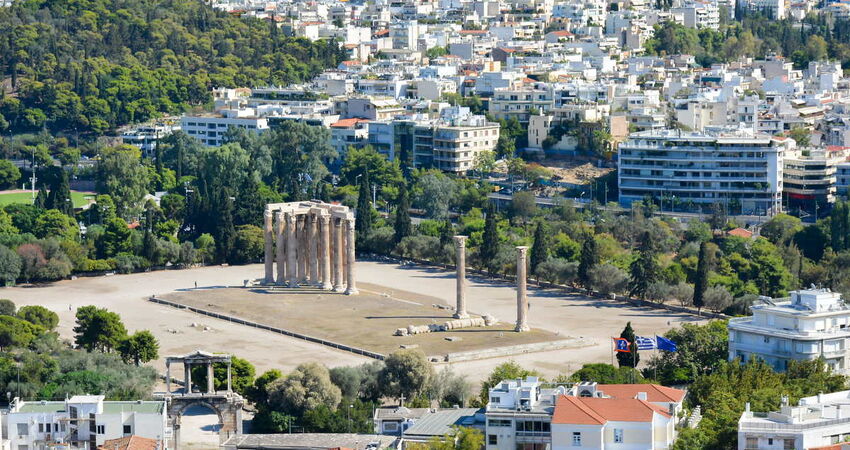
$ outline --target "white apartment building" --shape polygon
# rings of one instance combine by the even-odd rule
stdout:
[[[771,301],[767,304],[751,306],[753,316],[731,319],[728,324],[729,338],[729,360],[739,358],[744,361],[757,356],[778,370],[785,370],[790,360],[811,360],[822,358],[833,371],[844,374],[850,373],[847,357],[850,343],[850,311],[840,294],[826,289],[810,289],[791,292],[790,301]]]
[[[22,401],[16,398],[12,403],[6,420],[9,448],[19,450],[38,450],[58,448],[74,448],[92,450],[103,444],[107,440],[133,435],[161,441],[163,449],[174,448],[171,439],[172,431],[167,424],[166,402],[162,401],[104,401],[104,396],[78,395],[64,401]]]
[[[829,148],[791,148],[784,154],[783,189],[786,206],[790,209],[801,208],[811,212],[816,208],[823,212],[835,201],[838,166],[846,160],[846,151],[839,151]]]
[[[842,196],[848,196],[848,189],[850,189],[850,162],[845,162],[837,165],[836,168],[836,194]]]
[[[536,110],[536,111],[545,113],[551,111],[554,104],[553,99],[553,92],[552,87],[544,84],[539,84],[539,86],[531,86],[516,88],[508,88],[496,89],[489,103],[489,112],[498,119],[506,119],[515,118],[522,123],[528,123],[530,114]]]
[[[738,3],[740,7],[764,13],[773,19],[778,20],[784,19],[787,13],[786,0],[744,0]]]
[[[133,145],[140,149],[144,157],[153,157],[159,140],[168,136],[174,131],[179,129],[179,127],[161,124],[140,126],[122,133],[122,140],[124,144]]]
[[[801,398],[796,406],[789,405],[787,397],[782,398],[780,410],[768,412],[752,412],[748,402],[738,424],[738,450],[800,450],[824,447],[844,442],[850,437],[850,390],[836,392]]]
[[[678,8],[672,8],[671,11],[674,14],[682,14],[684,25],[691,28],[708,28],[716,30],[719,28],[719,19],[720,17],[718,5],[712,1],[701,1],[697,0],[686,4]]]
[[[781,210],[782,188],[782,171],[784,142],[767,136],[756,136],[743,131],[708,134],[663,130],[657,130],[633,134],[619,146],[619,172],[620,203],[627,207],[645,197],[661,198],[689,209],[716,203],[725,203],[733,213],[739,211],[744,214],[773,214]]]
[[[536,377],[528,377],[523,380],[505,380],[489,390],[489,400],[486,410],[485,445],[486,450],[544,450],[552,447],[551,430],[551,423],[555,408],[556,398],[566,392],[566,388],[542,389],[540,380]]]
[[[257,117],[254,108],[246,108],[244,109],[224,109],[220,111],[220,115],[198,116],[185,116],[181,118],[181,129],[190,136],[196,138],[206,145],[211,146],[219,146],[224,143],[223,139],[229,127],[242,128],[254,132],[260,133],[270,128],[266,117]]]

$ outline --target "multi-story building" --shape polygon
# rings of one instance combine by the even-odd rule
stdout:
[[[753,316],[731,319],[728,324],[729,336],[729,359],[740,358],[743,362],[754,357],[760,358],[778,370],[785,370],[791,360],[811,360],[822,358],[833,371],[844,374],[850,373],[850,367],[847,360],[850,347],[850,311],[840,294],[825,289],[791,291],[790,300],[780,301],[768,300],[766,304],[752,306]]]
[[[836,174],[838,165],[845,161],[844,151],[836,151],[829,148],[791,148],[784,154],[783,187],[786,208],[792,210],[801,209],[814,213],[827,210],[835,200],[837,179]]]
[[[619,173],[620,203],[627,207],[645,197],[667,199],[680,208],[691,209],[722,202],[730,212],[748,214],[773,214],[781,210],[783,152],[786,147],[785,141],[766,136],[760,136],[738,130],[734,132],[708,134],[673,131],[652,131],[633,134],[619,146]]]
[[[181,118],[181,129],[190,136],[196,138],[206,145],[211,146],[219,146],[223,144],[224,137],[229,127],[241,128],[253,132],[260,133],[270,128],[266,117],[258,117],[253,107],[243,109],[224,109],[219,111],[220,115],[198,116],[185,116]]]
[[[124,144],[132,145],[138,147],[142,152],[143,156],[148,157],[153,157],[159,140],[168,136],[174,131],[180,128],[164,124],[156,124],[137,127],[133,129],[124,132],[121,137]]]
[[[162,401],[104,401],[104,396],[78,395],[64,401],[22,401],[16,398],[11,404],[8,415],[4,420],[7,426],[8,448],[37,450],[59,448],[73,448],[93,450],[104,444],[104,441],[134,435],[159,441],[163,449],[172,448],[171,436],[172,432],[167,423],[166,403]]]
[[[840,448],[830,446],[845,442],[850,435],[850,391],[840,391],[801,398],[796,406],[790,406],[787,397],[782,397],[780,411],[762,412],[752,412],[748,402],[738,422],[738,450],[799,450],[819,448]]]
[[[685,26],[692,28],[708,28],[716,30],[719,28],[719,19],[720,17],[718,5],[712,1],[695,1],[678,8],[672,8],[671,12],[675,14],[682,14]]]
[[[580,448],[587,449],[628,448],[653,449],[668,449],[675,439],[675,420],[682,407],[685,391],[654,385],[599,385],[593,381],[570,386],[557,386],[545,388],[535,376],[526,379],[505,380],[489,390],[489,401],[486,409],[485,450],[534,450]]]
[[[500,124],[493,122],[487,122],[483,116],[469,116],[456,119],[443,123],[439,123],[434,126],[433,139],[432,166],[446,172],[463,173],[473,169],[475,157],[482,152],[495,150],[500,132]]]
[[[847,197],[850,186],[850,162],[844,162],[836,165],[836,194],[840,196]]]
[[[537,86],[530,85],[518,89],[510,88],[496,89],[492,98],[489,104],[489,112],[498,119],[507,119],[515,118],[522,123],[528,123],[530,115],[535,112],[549,112],[553,106],[553,92],[552,88],[544,84],[540,84]]]

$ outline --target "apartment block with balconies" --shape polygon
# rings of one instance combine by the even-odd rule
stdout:
[[[732,214],[750,214],[769,215],[780,211],[782,194],[783,151],[787,146],[785,142],[768,136],[754,135],[742,130],[707,133],[690,133],[675,131],[662,130],[635,133],[619,146],[619,179],[620,203],[629,208],[633,202],[651,198],[677,210],[696,210],[717,203],[724,204]]]
[[[757,356],[781,372],[794,360],[811,360],[822,358],[833,371],[844,374],[849,374],[848,353],[850,346],[850,311],[840,294],[825,289],[791,291],[789,300],[765,300],[765,304],[752,306],[753,316],[731,319],[728,324],[729,338],[729,361],[739,357],[743,362]]]

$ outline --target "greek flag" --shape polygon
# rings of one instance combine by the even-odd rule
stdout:
[[[653,350],[658,348],[658,345],[654,337],[647,337],[635,336],[635,342],[639,350]]]

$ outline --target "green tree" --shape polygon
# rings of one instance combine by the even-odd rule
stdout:
[[[140,149],[127,145],[114,147],[109,147],[102,150],[97,168],[97,191],[101,194],[108,194],[114,202],[117,215],[127,218],[138,213],[141,209],[143,196],[148,193],[147,188],[149,181],[149,173],[142,163]]]
[[[5,316],[16,316],[16,312],[17,308],[15,304],[12,300],[6,299],[0,299],[0,315]]]
[[[11,187],[15,187],[17,182],[21,176],[20,170],[9,160],[4,159],[0,161],[0,188],[7,189]]]
[[[472,428],[457,426],[453,426],[452,431],[441,437],[433,437],[426,443],[411,443],[407,446],[412,450],[479,450],[485,446],[484,437],[483,433],[479,430]]]
[[[597,363],[585,364],[577,371],[570,376],[570,380],[575,381],[587,381],[596,382],[600,384],[618,384],[645,383],[646,381],[644,377],[632,367],[616,367],[609,364]]]
[[[364,246],[369,235],[372,229],[373,209],[371,202],[371,185],[369,179],[369,171],[365,170],[360,178],[357,206],[355,221],[355,227],[357,235],[356,239],[360,247]]]
[[[55,209],[51,209],[43,212],[36,220],[34,227],[34,234],[40,238],[45,238],[54,237],[66,240],[77,240],[79,233],[76,221],[72,218]]]
[[[219,213],[215,221],[215,226],[213,235],[215,244],[215,259],[220,263],[227,262],[232,254],[236,238],[236,231],[233,221],[233,201],[227,192],[218,192],[217,199],[218,208]]]
[[[158,358],[159,345],[157,340],[149,330],[141,330],[125,338],[119,345],[118,350],[121,356],[126,363],[138,366]]]
[[[704,325],[692,324],[683,324],[666,332],[664,337],[674,342],[678,348],[676,352],[660,351],[650,359],[644,371],[644,375],[652,378],[664,385],[675,385],[692,383],[697,377],[710,373],[728,359],[728,339],[727,322],[723,320],[714,320]]]
[[[416,190],[418,194],[416,198],[416,202],[418,206],[425,210],[426,217],[432,219],[443,219],[448,216],[449,209],[457,197],[458,187],[454,180],[439,172],[431,171],[420,177]]]
[[[704,296],[708,286],[710,271],[714,264],[716,251],[717,247],[713,244],[708,242],[703,242],[700,246],[697,268],[694,284],[693,303],[699,310],[705,305]]]
[[[97,253],[99,257],[112,257],[122,253],[129,253],[133,251],[132,236],[133,232],[125,221],[119,217],[113,217],[106,220],[104,231],[98,243]]]
[[[765,222],[761,229],[761,236],[765,237],[771,242],[777,245],[781,245],[787,243],[794,235],[803,228],[802,223],[800,219],[786,214],[777,214],[769,220]]]
[[[629,352],[617,352],[616,356],[619,367],[627,367],[636,368],[640,360],[640,356],[635,341],[635,334],[629,321],[626,325],[619,337],[625,339],[629,342]]]
[[[28,305],[20,308],[17,313],[17,318],[24,320],[42,328],[47,331],[51,331],[55,329],[59,322],[59,318],[57,314],[40,305]]]
[[[649,231],[643,233],[638,250],[638,257],[631,263],[630,268],[631,275],[629,296],[638,297],[644,300],[651,285],[660,280],[660,268],[656,259],[656,251]]]
[[[0,245],[0,281],[7,286],[13,284],[21,274],[22,262],[17,253],[5,246]]]
[[[534,236],[534,242],[531,249],[530,262],[530,273],[537,274],[538,267],[549,258],[550,252],[550,242],[548,232],[545,228],[542,221],[537,224]]]
[[[790,133],[790,137],[797,143],[798,147],[809,147],[811,140],[811,133],[809,129],[805,127],[800,126],[791,129]],[[814,38],[820,38],[815,36]]]
[[[424,392],[434,374],[433,368],[423,353],[417,350],[399,350],[388,355],[384,361],[385,365],[379,376],[379,382],[385,395],[389,397],[398,398],[402,396],[411,399]]]
[[[245,397],[254,384],[255,380],[256,369],[249,361],[235,356],[231,356],[231,386],[232,390]],[[215,391],[225,391],[227,388],[227,365],[224,363],[217,363],[213,365],[213,376],[214,380],[213,387]],[[201,391],[205,392],[207,385],[207,371],[205,367],[199,366],[192,369],[192,379],[194,385],[201,387]]]
[[[332,383],[328,369],[324,366],[316,363],[303,363],[298,366],[289,374],[285,377],[272,382],[267,387],[270,406],[275,410],[299,417],[308,411],[324,405],[332,410],[338,406],[342,398],[340,389]]]
[[[264,253],[264,237],[262,229],[254,225],[240,225],[236,227],[236,234],[231,259],[231,263],[238,264],[245,264],[259,261],[262,257]]]
[[[591,269],[600,262],[600,257],[599,252],[595,238],[592,234],[588,233],[584,236],[579,260],[578,273],[578,279],[585,288],[589,288],[591,283],[590,274]]]
[[[838,252],[850,248],[848,244],[848,236],[850,236],[850,231],[845,227],[848,223],[848,217],[850,217],[850,210],[846,202],[837,199],[830,215],[830,230],[831,246],[834,252]],[[768,238],[771,242],[776,243],[773,239]]]
[[[406,237],[412,235],[412,222],[409,214],[410,204],[407,186],[405,182],[401,182],[399,185],[399,190],[394,227],[394,241],[397,245]]]
[[[10,315],[0,315],[0,349],[7,349],[11,347],[26,347],[45,331],[42,328],[29,322],[22,320]]]
[[[485,220],[485,225],[482,237],[482,244],[479,249],[479,253],[483,266],[491,273],[495,272],[495,261],[498,253],[499,243],[499,237],[497,227],[497,214],[493,203],[488,203]]]
[[[75,336],[75,341],[77,345],[89,351],[98,350],[104,352],[110,352],[118,347],[127,336],[127,332],[119,315],[102,308],[98,308],[94,306],[85,306],[78,309],[76,313],[76,325],[73,329]]]

